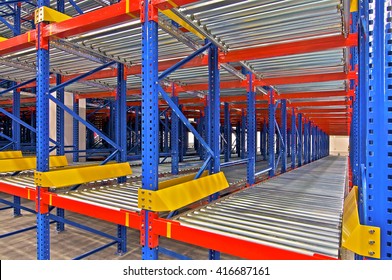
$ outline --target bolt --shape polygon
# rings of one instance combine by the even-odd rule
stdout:
[[[369,242],[370,246],[371,245],[375,244],[375,241],[371,240]]]
[[[374,234],[375,232],[376,231],[372,229],[370,230],[369,231],[370,234]]]
[[[373,256],[375,253],[376,252],[370,251],[367,253],[371,256]]]

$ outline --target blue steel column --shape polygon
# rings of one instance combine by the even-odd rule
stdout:
[[[262,139],[262,154],[263,160],[266,160],[267,156],[267,124],[265,120],[263,122],[262,135],[261,133]]]
[[[281,172],[283,173],[287,171],[287,110],[286,99],[282,99],[281,102],[281,132],[283,143],[281,146],[282,163]]]
[[[78,120],[74,118],[73,121],[73,147],[75,151],[73,154],[73,162],[78,162],[79,160],[79,124]],[[73,108],[73,112],[78,115],[79,115],[79,100],[74,97]],[[112,117],[112,113],[110,117],[111,119]]]
[[[204,111],[200,117],[199,122],[199,133],[203,139],[206,139],[206,137],[205,120]],[[199,144],[199,155],[201,160],[205,160],[205,156],[206,152],[204,148],[200,145],[200,141]]]
[[[37,121],[36,133],[37,137],[37,171],[44,172],[49,170],[49,103],[48,95],[49,89],[49,43],[48,39],[42,36],[42,30],[45,24],[45,23],[40,22],[37,27],[37,84],[36,99]],[[50,259],[50,250],[49,219],[48,206],[41,203],[41,196],[43,192],[47,192],[45,188],[37,187],[36,207],[37,213],[37,259],[42,260],[46,260]],[[49,6],[49,0],[38,0],[37,3],[38,7]]]
[[[309,124],[305,119],[304,124],[304,164],[310,163],[308,161],[308,136],[309,138],[308,132],[308,128]]]
[[[14,120],[12,120],[12,138],[14,142],[13,146],[15,151],[16,150],[20,150],[21,148],[21,128],[19,123]],[[21,34],[21,9],[20,4],[16,3],[13,5],[14,11],[14,17],[13,15],[14,23],[14,30],[13,35],[16,36]],[[12,111],[14,116],[18,118],[20,118],[20,94],[16,88],[13,92],[13,98]],[[17,215],[20,215],[20,209],[18,213],[18,211]],[[20,198],[19,200],[19,205],[20,203]],[[15,208],[14,210],[14,215],[15,213]]]
[[[126,74],[124,70],[124,65],[121,63],[117,63],[117,85],[115,107],[116,111],[115,120],[115,136],[116,144],[122,148],[117,155],[117,162],[127,162],[127,119],[126,112],[127,114],[126,95]],[[127,227],[118,224],[117,229],[117,236],[121,241],[117,245],[117,253],[121,255],[127,253]],[[126,177],[118,177],[118,183],[122,183],[126,182]]]
[[[168,112],[166,111],[164,115],[165,117],[165,119],[164,124],[165,122],[164,129],[164,153],[168,153],[169,151],[169,123]]]
[[[229,159],[231,158],[232,144],[232,126],[231,121],[229,118],[228,127],[228,153]],[[229,115],[230,117],[230,114]]]
[[[296,109],[292,108],[291,128],[291,158],[292,164],[291,162],[291,167],[293,170],[296,166],[296,157],[297,153],[296,148],[297,141],[296,124],[296,119],[295,110]]]
[[[245,110],[242,110],[241,121],[241,139],[240,143],[241,149],[241,159],[245,159],[246,155],[246,117],[244,111]]]
[[[158,164],[159,160],[158,139],[159,115],[158,98],[158,25],[154,18],[157,19],[158,13],[157,9],[151,4],[151,1],[145,1],[141,7],[142,11],[141,19],[142,25],[142,133],[141,135],[142,139],[141,143],[142,151],[142,189],[153,190],[158,190]],[[151,220],[153,215],[151,211],[146,210],[141,213],[143,221],[142,234],[144,241],[142,248],[142,258],[147,260],[158,259],[158,241],[153,238],[150,233]]]
[[[19,123],[14,120],[12,122],[12,134],[13,146],[14,150],[21,150],[21,128]],[[20,35],[21,31],[21,6],[17,2],[14,6],[14,36]],[[13,99],[12,112],[15,117],[20,118],[20,94],[16,88],[13,92]],[[18,207],[21,203],[21,199],[17,196],[13,196],[14,205]],[[21,210],[17,207],[13,207],[13,213],[15,217],[21,215]]]
[[[225,162],[228,162],[230,159],[231,148],[230,137],[231,130],[230,125],[230,110],[229,105],[228,103],[224,103],[224,137],[225,141],[224,148],[224,158]]]
[[[241,122],[239,121],[237,122],[236,131],[236,149],[237,155],[240,159],[241,155]]]
[[[358,28],[359,44],[359,61],[358,59],[359,81],[358,88],[356,92],[356,100],[358,103],[359,110],[358,115],[358,146],[359,144],[358,153],[358,162],[359,166],[358,174],[361,174],[362,168],[366,166],[367,148],[367,131],[368,105],[369,69],[369,57],[370,49],[368,46],[369,30],[368,28]],[[364,189],[362,182],[362,176],[358,176],[356,179],[358,185],[359,199],[359,216],[362,224],[367,224],[367,219],[366,214],[367,210],[366,208],[367,202],[365,197],[366,193],[366,186]],[[358,20],[358,24],[365,24],[366,27],[368,26],[367,21],[369,17],[368,1],[361,1],[359,11],[359,19],[363,19],[363,22]],[[329,137],[328,139],[328,155],[329,153]]]
[[[65,128],[64,111],[58,106],[56,106],[56,140],[58,143],[57,151],[57,155],[64,155],[65,137],[64,132]],[[64,103],[64,96],[65,92],[63,87],[56,92],[56,98],[62,103]],[[57,11],[64,13],[65,11],[65,5],[64,0],[57,0]],[[61,222],[56,222],[56,228],[57,232],[61,232],[65,230],[65,224]],[[60,208],[56,208],[56,215],[64,219],[65,213],[64,209]],[[61,75],[56,74],[56,86],[62,83]]]
[[[139,155],[141,150],[141,144],[140,137],[141,139],[140,132],[140,114],[139,116],[140,111],[140,107],[138,105],[135,109],[135,132],[136,154]]]
[[[287,130],[287,156],[288,158],[290,155],[290,159],[292,157],[291,154],[291,139],[292,137],[291,128]],[[288,127],[288,124],[287,125]]]
[[[57,155],[64,155],[64,124],[65,126],[64,119],[64,111],[58,106],[56,106],[56,140],[58,143],[57,151]],[[64,103],[64,89],[62,88],[56,92],[56,98],[62,103]],[[65,230],[65,224],[61,222],[57,222],[56,224],[56,228],[57,232],[61,232]],[[60,208],[56,208],[56,215],[64,219],[65,213],[64,209]],[[57,74],[56,77],[56,83],[57,85],[61,84],[61,75]]]
[[[179,171],[179,120],[178,116],[174,113],[172,111],[171,118],[171,154],[172,158],[171,165],[171,170],[172,174],[177,175]],[[178,97],[176,93],[175,94],[174,84],[173,86],[172,95],[172,99],[175,105],[178,106]]]
[[[275,175],[275,123],[275,109],[274,98],[274,94],[272,90],[271,89],[269,95],[268,114],[268,140],[269,160],[269,167],[271,167],[271,169],[269,172],[269,176],[271,177]]]
[[[185,140],[184,137],[184,133],[185,127],[181,121],[179,124],[179,136],[180,134],[179,141],[179,162],[183,162],[184,160],[184,149],[185,143],[184,145]],[[179,106],[179,107],[182,112],[182,105]]]
[[[369,85],[367,89],[367,109],[366,162],[366,176],[367,184],[364,189],[365,209],[365,224],[381,228],[381,259],[388,260],[392,259],[392,152],[392,51],[392,24],[391,20],[392,16],[392,0],[385,0],[383,1],[364,1],[361,7],[365,12],[369,14],[369,20],[365,18],[365,30],[369,30],[369,36],[365,38],[367,41],[365,46],[369,51],[369,65],[361,65],[369,68],[369,74],[367,77]]]
[[[357,87],[355,85],[355,81],[350,81],[350,90],[353,90],[355,95],[353,99],[352,112],[352,119],[350,133],[350,160],[352,172],[352,177],[353,185],[359,186],[360,176],[360,162],[359,156],[360,150],[359,143],[360,139],[359,134],[360,133],[359,128],[359,96]],[[355,71],[356,66],[358,66],[358,48],[353,46],[350,50],[351,57],[350,61],[351,67],[350,71]],[[350,14],[352,18],[351,31],[353,34],[358,32],[357,24],[358,24],[358,12],[354,12]]]
[[[247,133],[248,131],[247,140],[248,153],[247,170],[247,184],[252,186],[255,182],[255,175],[256,153],[255,141],[256,135],[256,120],[255,97],[255,93],[253,87],[253,74],[249,72],[248,77],[249,86],[247,94],[247,120],[248,126]]]
[[[206,106],[210,108],[210,141],[209,143],[214,155],[213,154],[211,172],[212,174],[220,172],[220,82],[219,59],[219,52],[217,47],[213,45],[209,49],[209,65],[208,69],[209,79],[209,85],[208,106]],[[209,260],[216,260],[220,259],[220,252],[213,250],[209,250]],[[219,194],[217,193],[209,197],[211,201],[218,198]]]

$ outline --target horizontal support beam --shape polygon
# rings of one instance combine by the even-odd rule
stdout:
[[[0,159],[8,159],[17,158],[21,158],[23,157],[22,152],[23,151],[2,151],[4,152],[0,152]]]
[[[288,93],[280,94],[276,96],[276,99],[293,99],[312,98],[335,97],[339,97],[339,96],[343,97],[347,97],[355,95],[353,91],[323,91],[321,92],[302,92]]]
[[[301,102],[293,102],[289,104],[288,103],[288,107],[318,107],[339,106],[349,106],[351,103],[352,102],[348,100],[346,101],[319,101]]]
[[[283,56],[301,54],[341,48],[348,47],[352,47],[357,45],[358,37],[356,33],[350,35],[346,38],[342,35],[328,36],[330,37],[311,39],[293,42],[276,44],[254,48],[250,48],[230,51],[227,55],[222,57],[220,61],[222,63],[245,61]]]
[[[35,185],[42,187],[58,188],[82,184],[85,183],[100,180],[113,178],[127,176],[133,174],[129,163],[112,163],[114,164],[98,165],[80,166],[68,168],[52,170],[47,172],[36,172],[34,173]]]

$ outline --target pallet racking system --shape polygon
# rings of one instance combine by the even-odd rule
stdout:
[[[245,163],[247,168],[246,185],[253,186],[262,174],[272,177],[281,172],[280,181],[291,174],[300,174],[305,165],[329,155],[329,135],[350,135],[350,184],[358,187],[359,196],[358,207],[362,234],[367,230],[382,234],[380,239],[369,237],[373,244],[349,246],[361,256],[391,259],[391,196],[389,169],[389,123],[391,1],[348,1],[344,0],[310,1],[239,1],[151,0],[92,1],[0,0],[0,87],[1,150],[30,151],[36,154],[36,160],[5,152],[0,167],[5,179],[0,181],[0,191],[14,196],[12,202],[0,200],[13,208],[16,216],[22,210],[31,211],[37,214],[37,259],[50,259],[49,225],[53,219],[61,232],[66,223],[100,234],[95,230],[68,220],[64,216],[64,209],[112,222],[118,226],[118,236],[107,236],[112,242],[89,253],[117,244],[119,253],[126,251],[126,226],[140,230],[143,259],[158,259],[159,236],[170,238],[209,248],[209,259],[219,259],[220,251],[247,258],[301,259],[336,258],[334,254],[321,255],[254,241],[181,223],[184,217],[164,218],[157,212],[173,211],[207,196],[212,205],[220,205],[218,193],[229,185],[220,168]],[[118,191],[129,190],[131,196],[138,196],[138,205],[113,207],[81,199],[71,199],[72,194],[81,184],[118,176]],[[193,178],[182,177],[158,184],[159,165],[170,156],[172,174],[179,174],[179,163],[187,155],[189,131],[195,138],[194,154],[203,161]],[[62,156],[70,152],[75,163],[83,157],[104,156],[102,164],[88,167],[51,168],[68,165]],[[134,159],[142,160],[141,189],[125,178],[130,172],[125,162]],[[56,104],[56,136],[49,138],[49,102]],[[70,147],[65,144],[65,112],[72,117],[73,138]],[[87,149],[79,146],[79,122],[87,128]],[[20,204],[20,197],[35,201],[36,209],[28,209]],[[257,152],[268,165],[261,170],[256,170]],[[187,202],[172,198],[185,192],[192,198]],[[52,188],[73,186],[67,195]],[[72,93],[72,108],[64,104],[67,93]],[[82,101],[87,99],[87,115],[80,114]],[[19,172],[28,169],[36,169],[34,176],[29,172],[11,175],[6,172]],[[65,182],[53,183],[57,175]],[[25,168],[16,169],[16,162],[22,163]],[[68,179],[82,173],[80,180]],[[106,163],[112,160],[118,161],[112,167]],[[154,203],[148,203],[148,196],[154,197]],[[232,161],[234,150],[239,159]],[[305,168],[317,168],[314,162]],[[111,178],[108,185],[117,185]],[[48,157],[54,151],[58,157]]]

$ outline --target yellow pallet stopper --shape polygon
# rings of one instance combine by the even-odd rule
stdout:
[[[0,159],[7,159],[18,158],[22,158],[23,156],[22,152],[20,151],[2,151],[4,152],[0,152]]]
[[[354,186],[345,200],[344,205],[343,221],[342,232],[342,247],[350,250],[362,256],[374,258],[380,258],[380,228],[372,226],[361,225],[359,220],[358,207],[358,187]]]
[[[126,163],[115,163],[103,165],[74,166],[60,169],[52,170],[45,172],[34,172],[35,185],[42,187],[58,188],[76,185],[95,181],[120,177],[131,175],[132,171],[129,163],[125,162]]]
[[[138,207],[142,209],[154,211],[158,212],[163,211],[173,211],[183,207],[229,187],[229,185],[223,172],[220,172],[215,174],[178,184],[154,191],[143,189],[138,189]]]

